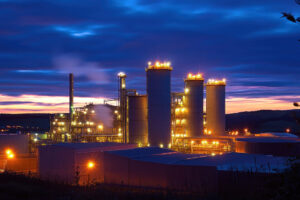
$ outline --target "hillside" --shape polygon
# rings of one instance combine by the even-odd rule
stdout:
[[[245,112],[230,114],[226,114],[226,124],[227,130],[242,130],[247,127],[251,132],[261,133],[259,132],[284,132],[287,128],[291,129],[291,132],[300,135],[300,124],[297,124],[295,117],[296,116],[300,117],[300,110],[288,110],[280,111],[264,110],[259,111]],[[52,114],[0,114],[0,127],[4,129],[7,125],[14,126],[21,126],[25,129],[34,130],[44,131],[48,131],[50,127],[50,118]]]

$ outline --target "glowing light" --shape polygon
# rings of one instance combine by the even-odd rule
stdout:
[[[226,79],[219,80],[217,79],[208,79],[207,84],[208,85],[226,85]]]
[[[119,72],[118,75],[118,77],[126,77],[126,74],[123,72]]]
[[[8,155],[12,153],[12,150],[11,149],[7,149],[6,152],[7,156]]]
[[[94,168],[95,167],[95,163],[91,161],[90,160],[87,164],[87,168],[90,169]]]
[[[202,144],[204,145],[208,143],[207,140],[202,140],[201,143]]]
[[[14,154],[10,154],[6,156],[10,159],[13,159],[14,158]]]
[[[172,70],[171,63],[169,62],[161,62],[157,61],[153,64],[155,65],[152,65],[152,62],[148,62],[148,69],[163,69]]]
[[[5,152],[7,156],[8,159],[13,159],[15,156],[12,150],[11,149],[7,149]]]
[[[204,80],[201,73],[194,74],[190,73],[187,75],[186,81],[187,80]]]
[[[290,131],[289,127],[288,129],[287,127],[286,132],[289,133]]]
[[[185,88],[184,92],[185,90],[185,94],[188,94],[189,92],[189,88]]]
[[[162,144],[160,144],[160,148],[163,148],[165,146]]]
[[[217,155],[215,153],[211,153],[212,157],[213,156]]]
[[[98,129],[102,130],[103,129],[103,125],[98,125]]]
[[[170,142],[168,145],[168,148],[171,148],[172,146]]]

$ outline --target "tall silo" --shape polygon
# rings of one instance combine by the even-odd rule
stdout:
[[[225,79],[221,80],[209,79],[206,85],[206,113],[207,131],[216,136],[225,135],[225,91],[226,81]]]
[[[148,141],[151,146],[169,147],[171,138],[171,74],[172,68],[169,62],[159,63],[161,62],[155,62],[153,65],[150,61],[146,70],[147,78],[147,84],[148,106]]]
[[[147,96],[145,95],[129,95],[128,98],[128,125],[129,143],[136,144],[143,146],[147,145],[148,143],[148,129],[147,108]]]
[[[203,135],[203,90],[204,80],[201,74],[199,73],[195,75],[194,75],[190,73],[185,80],[185,97],[184,99],[187,110],[187,115],[186,113],[187,121],[187,133],[189,137],[195,137]]]

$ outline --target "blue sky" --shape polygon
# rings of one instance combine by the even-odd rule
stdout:
[[[53,97],[68,95],[68,86],[67,73],[75,72],[75,95],[82,97],[116,97],[117,92],[116,74],[121,70],[128,74],[128,87],[137,89],[143,93],[145,89],[145,68],[148,61],[161,60],[171,61],[174,69],[172,73],[172,91],[183,91],[183,78],[190,72],[202,72],[205,78],[224,78],[228,79],[227,98],[258,99],[256,98],[277,100],[281,102],[299,101],[300,91],[300,41],[300,24],[295,24],[281,18],[281,12],[290,12],[300,17],[300,6],[292,0],[253,0],[249,1],[233,0],[163,0],[84,0],[0,0],[0,95],[18,98],[25,94]],[[10,103],[2,101],[1,105],[6,106]],[[7,112],[0,106],[0,110]],[[11,105],[17,102],[12,101]]]

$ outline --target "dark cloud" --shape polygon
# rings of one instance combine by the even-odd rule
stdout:
[[[108,81],[104,85],[90,79],[87,74],[81,73],[75,77],[76,95],[81,96],[102,96],[113,97],[117,95],[117,89],[116,75],[118,71],[124,71],[128,73],[128,86],[145,92],[145,73],[144,69],[148,60],[162,59],[171,61],[174,65],[172,90],[182,91],[183,83],[183,77],[189,72],[203,72],[205,77],[228,78],[228,94],[232,96],[240,96],[263,97],[285,95],[295,95],[300,93],[298,63],[300,63],[299,44],[300,30],[298,26],[280,18],[282,10],[299,14],[300,7],[295,4],[293,0],[286,1],[278,0],[271,1],[209,0],[204,1],[194,0],[165,1],[153,0],[87,0],[83,1],[75,0],[26,0],[0,1],[0,87],[1,93],[12,95],[18,95],[26,93],[48,95],[67,95],[68,86],[67,73],[60,68],[55,67],[54,60],[61,55],[70,54],[80,57],[85,63],[92,63],[104,70],[108,77]],[[229,88],[232,87],[239,87],[238,91]],[[87,67],[83,66],[84,70],[91,70]]]

